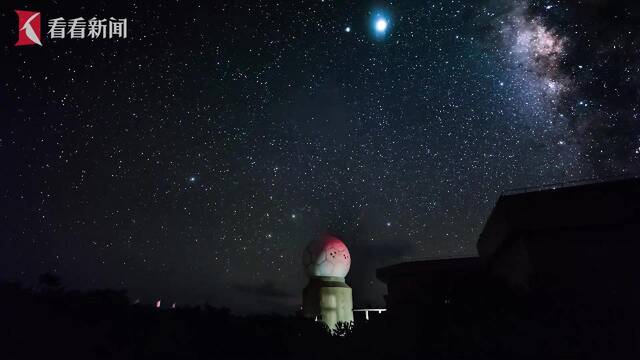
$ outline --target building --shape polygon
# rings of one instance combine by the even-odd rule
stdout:
[[[478,254],[490,262],[492,273],[507,282],[509,286],[524,291],[541,291],[559,296],[569,296],[592,303],[611,302],[613,297],[626,301],[639,300],[638,284],[636,263],[640,249],[640,179],[634,178],[598,183],[591,183],[531,190],[503,195],[499,198],[477,242]]]
[[[336,329],[338,322],[349,323],[354,322],[352,290],[345,282],[345,277],[350,269],[351,259],[347,246],[339,239],[330,235],[324,235],[320,239],[313,241],[306,247],[303,258],[303,262],[309,282],[303,291],[303,312],[304,316],[323,322],[331,329]]]
[[[477,285],[498,282],[508,289],[527,294],[543,294],[594,306],[604,304],[635,304],[640,298],[636,265],[640,247],[640,179],[633,178],[598,183],[568,184],[516,191],[502,195],[497,202],[485,225],[477,243],[479,258],[450,259],[411,262],[378,269],[377,277],[387,285],[386,301],[388,309],[413,308],[451,300],[455,293],[473,292]]]
[[[479,354],[494,358],[637,358],[640,354],[640,285],[637,267],[640,250],[640,179],[624,179],[599,183],[572,184],[511,192],[500,197],[486,223],[477,243],[479,258],[433,260],[399,264],[377,270],[377,277],[387,284],[388,324],[400,324],[397,331],[407,328],[400,338],[414,336],[417,342],[432,341],[429,346],[447,351],[452,349],[472,358]]]
[[[479,279],[484,272],[484,266],[479,257],[418,261],[398,264],[382,268],[377,270],[376,276],[387,285],[387,294],[384,299],[389,310],[398,310],[417,311],[421,308],[436,305],[449,303],[455,299],[464,298],[464,293],[475,290]]]

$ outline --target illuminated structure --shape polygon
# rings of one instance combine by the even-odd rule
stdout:
[[[353,308],[352,289],[346,284],[345,279],[350,267],[351,259],[348,249],[342,241],[334,236],[325,235],[318,240],[311,242],[304,251],[303,262],[309,281],[303,292],[303,312],[305,316],[324,322],[331,329],[335,329],[338,322],[353,323]]]

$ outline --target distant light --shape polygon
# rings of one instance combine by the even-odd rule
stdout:
[[[195,176],[191,176],[189,179],[190,182],[195,182],[196,179]]]
[[[381,18],[377,20],[375,24],[376,31],[380,32],[378,33],[382,33],[387,29],[388,23],[387,19]]]
[[[156,303],[155,307],[158,308],[162,307],[161,306],[161,300],[157,300]]]
[[[350,31],[351,33],[351,28],[347,26],[345,29],[345,32],[349,33]]]

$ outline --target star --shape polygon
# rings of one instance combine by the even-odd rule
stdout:
[[[377,32],[382,33],[387,30],[388,23],[386,19],[381,18],[377,20],[375,26]]]
[[[146,47],[128,47],[130,62],[117,57],[101,57],[95,45],[85,41],[61,67],[20,48],[4,49],[9,66],[44,69],[45,77],[32,77],[29,71],[10,72],[0,83],[0,90],[9,93],[9,130],[0,133],[0,157],[15,176],[0,179],[1,200],[14,210],[0,215],[4,235],[33,239],[27,243],[11,242],[9,251],[0,251],[0,263],[28,283],[36,272],[60,267],[71,274],[96,264],[104,276],[89,278],[96,288],[120,283],[121,271],[144,271],[145,280],[126,281],[133,298],[152,299],[155,292],[173,292],[161,275],[170,272],[204,287],[184,293],[184,301],[203,302],[223,288],[246,282],[249,287],[275,280],[288,294],[301,292],[297,277],[300,245],[329,230],[369,248],[353,258],[360,287],[373,280],[376,288],[357,300],[385,304],[373,270],[357,266],[366,262],[474,254],[472,246],[502,190],[570,181],[607,174],[614,176],[640,172],[640,107],[635,100],[640,63],[636,53],[640,30],[634,23],[640,9],[629,1],[509,1],[509,6],[488,0],[475,7],[463,2],[360,2],[344,6],[325,0],[322,11],[309,11],[307,2],[287,2],[288,10],[237,2],[203,2],[198,11],[214,15],[214,21],[202,24],[209,38],[176,35],[168,31],[144,32]],[[232,291],[224,296],[240,311],[271,311],[270,301]],[[148,2],[140,12],[171,15],[178,24],[192,24],[193,15],[168,6]],[[92,239],[86,247],[80,242],[53,242],[45,229],[59,231],[74,237],[86,235]],[[128,6],[116,4],[101,17],[128,13]],[[33,256],[20,262],[11,261],[11,254],[32,249]],[[62,276],[66,287],[85,286],[83,279]],[[108,171],[95,171],[92,154],[98,154]],[[102,205],[76,211],[87,198]],[[44,177],[55,180],[36,188],[27,185]],[[235,16],[229,14],[246,14],[241,36]],[[52,117],[45,127],[34,126],[33,119]],[[102,66],[119,68],[116,73],[95,71]],[[270,266],[282,271],[252,276]],[[131,122],[103,120],[106,113],[117,119],[131,118]],[[33,87],[48,89],[42,96],[33,96]],[[73,86],[54,80],[68,77]],[[169,48],[159,62],[154,55]],[[189,251],[189,263],[179,255]]]
[[[377,11],[379,12],[375,12],[371,19],[371,24],[373,31],[374,36],[380,39],[386,36],[389,31],[391,24],[390,17],[386,13],[382,11]]]

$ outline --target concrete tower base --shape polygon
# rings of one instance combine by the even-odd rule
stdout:
[[[331,330],[335,329],[338,322],[346,322],[350,323],[354,321],[353,311],[352,289],[346,284],[344,278],[338,277],[312,277],[303,291],[303,312],[305,316],[323,321]]]

